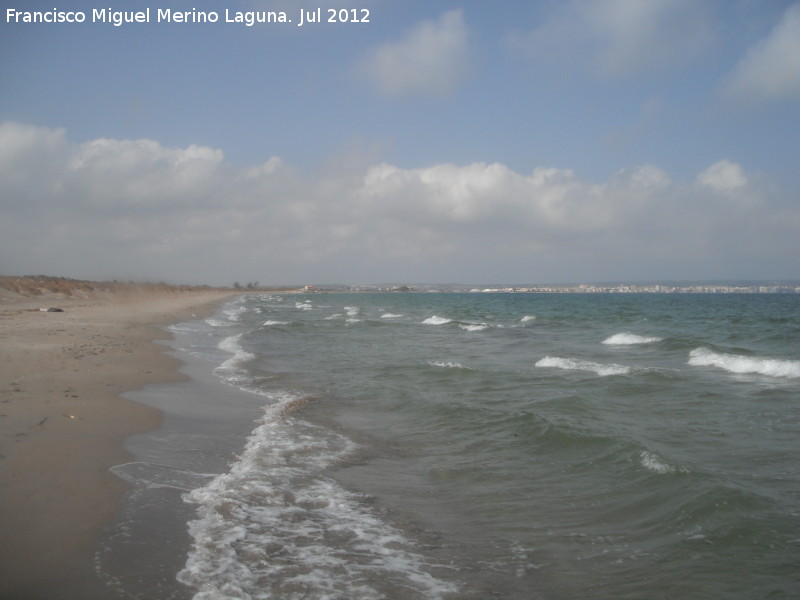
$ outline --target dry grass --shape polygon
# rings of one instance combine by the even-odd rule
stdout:
[[[116,293],[123,292],[136,293],[159,292],[174,292],[197,291],[215,289],[225,290],[230,288],[214,288],[207,286],[173,285],[162,283],[142,283],[113,281],[109,282],[97,282],[50,276],[36,275],[38,276],[0,276],[0,288],[24,296],[39,296],[46,293],[59,294],[67,297],[92,295],[99,292]]]

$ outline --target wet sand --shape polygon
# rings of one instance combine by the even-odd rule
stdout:
[[[113,517],[128,486],[109,472],[110,467],[130,459],[122,445],[128,436],[160,427],[161,414],[159,410],[123,399],[118,394],[152,383],[184,379],[177,371],[180,362],[164,353],[169,349],[153,341],[170,337],[164,326],[187,318],[206,315],[233,292],[222,290],[162,290],[134,291],[98,292],[79,298],[55,294],[27,297],[0,289],[0,600],[12,599],[109,598],[109,592],[96,577],[92,560],[104,527]],[[60,307],[65,312],[40,312],[41,307]]]

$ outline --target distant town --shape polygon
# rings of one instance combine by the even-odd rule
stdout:
[[[340,291],[363,292],[423,292],[520,293],[585,293],[608,294],[637,294],[646,293],[669,294],[791,294],[800,293],[800,282],[768,283],[745,283],[645,283],[567,284],[518,285],[495,284],[483,286],[452,284],[436,284],[394,285],[390,284],[372,285],[335,285],[317,286],[307,285],[300,291],[311,292]]]

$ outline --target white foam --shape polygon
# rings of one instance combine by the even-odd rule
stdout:
[[[482,323],[480,324],[459,324],[460,328],[470,332],[482,331],[490,327],[488,324]]]
[[[387,312],[381,315],[382,320],[383,319],[389,319],[400,318],[404,316],[400,314],[395,314]]]
[[[606,339],[601,343],[608,345],[635,345],[652,343],[662,341],[663,338],[657,337],[647,337],[634,334],[627,332],[614,334]]]
[[[447,368],[469,369],[469,367],[466,367],[460,363],[453,362],[447,361],[429,361],[428,365],[429,364],[432,366]]]
[[[220,365],[219,369],[228,370],[233,369],[239,364],[248,360],[254,359],[255,355],[246,351],[241,347],[239,343],[242,333],[224,338],[218,345],[219,348],[233,355]]]
[[[525,315],[527,316],[523,316],[520,320],[520,322],[525,323],[536,319],[538,317],[530,315]]]
[[[187,470],[177,469],[168,465],[137,461],[116,465],[110,469],[118,477],[136,486],[142,486],[149,489],[162,488],[170,488],[185,491],[189,491],[199,486],[204,485],[217,474],[199,473]]]
[[[552,357],[548,356],[541,359],[535,363],[535,367],[549,367],[570,370],[590,371],[602,376],[628,374],[631,372],[631,368],[627,366],[614,364],[602,364],[580,359]]]
[[[774,377],[800,378],[800,361],[768,358],[762,358],[718,353],[703,347],[691,350],[688,364],[694,366],[714,366],[729,372],[739,374],[757,374]]]
[[[646,469],[659,474],[664,474],[673,473],[677,471],[676,467],[670,465],[665,462],[655,453],[647,451],[643,451],[640,455],[640,464]]]
[[[226,473],[218,476],[206,485],[183,495],[186,502],[197,504],[197,518],[188,525],[194,542],[184,569],[178,575],[178,580],[198,590],[194,600],[229,598],[387,598],[386,587],[413,592],[415,597],[432,599],[457,590],[455,585],[427,574],[425,558],[415,552],[413,544],[363,502],[363,496],[349,491],[324,475],[325,468],[353,452],[355,444],[340,435],[291,417],[292,406],[304,400],[290,393],[275,394],[275,403],[265,408],[264,418],[251,434],[240,457]]]
[[[452,322],[452,320],[434,315],[434,316],[428,318],[421,322],[424,324],[435,325],[440,325],[450,323]]]
[[[348,317],[353,318],[357,316],[360,312],[360,308],[351,306],[345,306],[344,309]]]
[[[263,323],[263,326],[269,326],[287,325],[290,323],[285,321],[272,320],[268,320]]]
[[[228,323],[227,323],[215,318],[207,318],[205,321],[207,324],[213,327],[220,327],[228,325]]]
[[[184,333],[197,333],[206,331],[204,327],[196,322],[184,322],[170,325],[166,328],[171,332],[179,334]]]
[[[248,309],[241,304],[227,305],[222,311],[229,321],[237,322],[240,321],[241,315]]]
[[[312,310],[313,308],[311,301],[307,301],[303,302],[295,301],[295,308],[296,308],[300,310]]]

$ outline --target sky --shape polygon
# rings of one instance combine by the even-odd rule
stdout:
[[[220,285],[258,281],[265,285],[345,283],[537,283],[800,278],[800,2],[775,0],[358,0],[130,0],[2,1],[0,17],[0,273]],[[150,22],[93,22],[93,10],[140,11],[150,8]],[[64,19],[83,12],[85,22],[28,23],[15,11],[40,11]],[[236,13],[282,13],[287,22],[235,23]],[[189,22],[158,20],[158,10],[188,11]],[[190,21],[200,13],[219,17],[215,23]],[[308,22],[307,12],[319,8],[323,22]],[[346,22],[328,22],[330,13]]]

